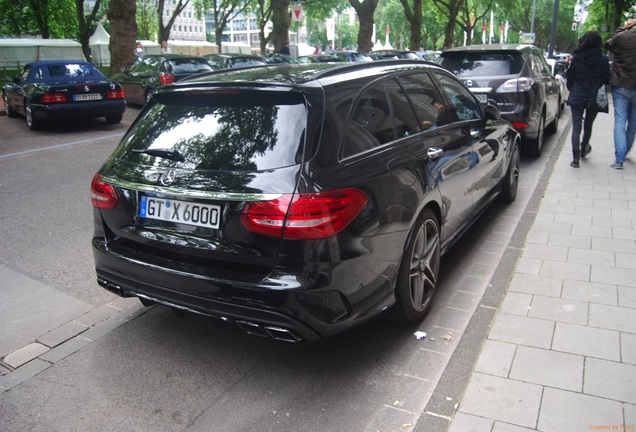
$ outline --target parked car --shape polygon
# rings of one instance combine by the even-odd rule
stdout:
[[[222,53],[224,54],[213,54],[203,55],[214,70],[227,69],[266,65],[267,63],[264,58],[258,55],[246,54]]]
[[[398,59],[411,59],[415,60],[418,59],[422,59],[414,51],[400,50],[389,49],[387,50],[375,50],[369,53],[369,56],[375,60]]]
[[[484,106],[449,71],[424,61],[397,61],[273,66],[199,75],[156,91],[115,151],[93,178],[94,233],[92,241],[98,284],[124,297],[137,296],[144,305],[160,304],[233,322],[250,334],[293,342],[320,340],[384,314],[397,321],[409,323],[421,320],[428,312],[438,280],[441,257],[496,197],[508,203],[516,198],[519,175],[519,135],[508,122],[499,119],[499,109],[493,101]]]
[[[338,62],[342,62],[343,60],[337,56],[333,54],[315,54],[311,55],[297,57],[300,63],[317,63]]]
[[[300,63],[297,58],[289,55],[281,54],[269,54],[262,57],[267,64],[296,64]]]
[[[478,98],[484,104],[490,99],[496,101],[501,109],[501,116],[510,121],[522,136],[522,150],[531,157],[539,157],[543,146],[544,132],[556,133],[560,115],[559,86],[544,56],[535,46],[510,44],[488,44],[451,48],[441,53],[440,64],[458,76],[464,83]]]
[[[374,61],[368,54],[360,52],[354,51],[337,51],[332,54],[336,57],[341,61],[346,62]]]
[[[439,60],[439,54],[435,53],[436,52],[428,51],[418,50],[416,51],[412,51],[422,60],[436,62]]]
[[[113,76],[123,87],[127,102],[131,104],[144,105],[150,98],[156,89],[166,85],[171,84],[194,74],[213,70],[204,57],[176,54],[162,54],[160,55],[147,55],[137,60],[128,68],[124,68]]]
[[[61,60],[59,61],[40,61],[27,63],[15,78],[8,78],[2,90],[6,114],[10,117],[25,116],[29,128],[34,131],[42,129],[49,120],[64,118],[86,118],[105,117],[108,124],[115,124],[121,121],[126,108],[122,87],[117,81],[107,79],[91,62]]]
[[[554,59],[546,58],[546,60],[551,69],[552,74],[554,75],[556,80],[559,85],[559,90],[560,110],[562,111],[565,107],[569,95],[569,91],[567,88],[567,81],[565,75],[566,70],[569,66],[569,62],[564,60],[558,60]]]

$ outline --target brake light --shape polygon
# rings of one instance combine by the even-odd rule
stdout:
[[[160,77],[159,75],[161,85],[165,85],[174,83],[175,81],[175,76],[171,74],[164,73],[160,73]]]
[[[525,129],[529,127],[530,126],[526,123],[522,122],[512,122],[514,128],[517,129]]]
[[[285,194],[278,198],[270,201],[252,202],[246,205],[241,214],[240,218],[243,225],[250,231],[264,235],[298,240],[327,238],[340,232],[353,221],[368,201],[367,195],[362,191],[355,189],[343,189],[327,192],[304,194]]]
[[[106,95],[106,99],[112,100],[119,99],[124,99],[124,93],[123,89],[119,89],[121,90],[111,90],[107,91]]]
[[[42,103],[62,103],[67,101],[67,98],[65,94],[61,93],[46,93],[42,95]]]
[[[103,181],[101,176],[98,172],[93,178],[91,186],[91,200],[94,207],[107,210],[113,209],[118,203],[118,198],[113,186]]]
[[[496,91],[497,93],[501,93],[522,92],[530,90],[534,84],[534,79],[526,77],[511,79],[503,83]]]

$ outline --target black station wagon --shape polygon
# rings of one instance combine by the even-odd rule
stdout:
[[[499,109],[493,102],[484,106],[449,72],[430,62],[398,60],[360,63],[279,65],[203,74],[157,90],[116,149],[92,180],[95,232],[92,240],[98,284],[122,296],[137,296],[144,305],[160,304],[233,322],[248,333],[291,342],[320,340],[382,314],[401,322],[415,322],[426,316],[437,283],[441,256],[495,197],[510,202],[516,198],[519,172],[519,135],[508,122],[498,119]]]

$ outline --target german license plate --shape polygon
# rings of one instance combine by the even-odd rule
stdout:
[[[221,209],[219,206],[168,199],[146,196],[141,196],[139,212],[139,216],[145,218],[185,224],[214,229],[218,229],[220,225],[220,217]]]
[[[487,103],[487,95],[481,94],[475,94],[476,97],[480,103],[485,104]]]
[[[75,94],[73,97],[75,101],[82,101],[101,100],[103,96],[99,93],[88,93],[86,94]]]

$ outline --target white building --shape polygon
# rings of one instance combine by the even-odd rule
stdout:
[[[171,40],[193,41],[206,41],[206,25],[204,19],[197,19],[194,8],[191,3],[188,3],[175,20],[171,30],[170,37]],[[174,1],[167,1],[164,10],[163,22],[167,23],[174,11],[175,3]]]

